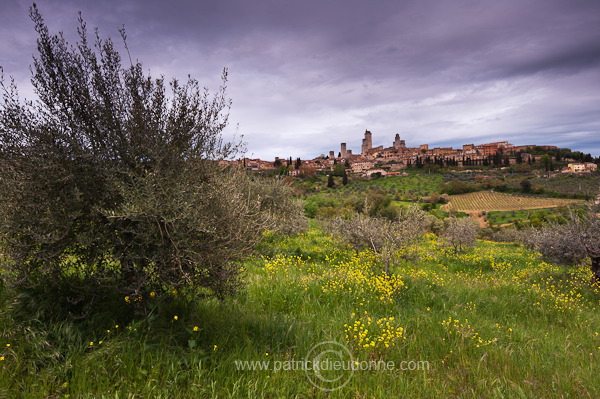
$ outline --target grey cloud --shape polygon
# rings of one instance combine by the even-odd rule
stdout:
[[[507,75],[531,75],[539,73],[550,73],[557,74],[570,73],[577,73],[583,70],[588,69],[597,68],[600,63],[600,42],[583,44],[576,44],[559,52],[554,52],[550,54],[544,54],[539,56],[534,59],[513,65],[507,68]]]
[[[396,132],[415,144],[425,142],[460,145],[465,142],[504,139],[538,138],[578,146],[580,142],[598,151],[600,103],[600,3],[596,1],[530,0],[483,1],[475,0],[347,1],[226,0],[218,1],[121,1],[45,0],[39,6],[53,31],[75,32],[77,9],[81,9],[90,26],[99,25],[102,34],[117,37],[116,26],[126,25],[133,57],[140,59],[153,74],[185,78],[189,73],[211,88],[217,86],[221,67],[230,67],[230,93],[234,102],[230,121],[238,123],[248,142],[249,152],[267,159],[274,156],[313,156],[338,148],[341,140],[358,150],[362,132],[368,128],[388,146]],[[28,2],[8,0],[0,15],[0,33],[7,38],[0,46],[0,63],[7,73],[19,75],[19,82],[26,79],[36,38],[26,14]]]

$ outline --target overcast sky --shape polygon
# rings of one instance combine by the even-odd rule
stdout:
[[[600,156],[600,0],[435,0],[181,0],[105,0],[99,1],[43,0],[36,2],[53,34],[60,30],[73,39],[77,25],[77,10],[81,10],[89,26],[98,26],[102,36],[118,39],[117,27],[125,25],[132,57],[140,60],[153,76],[185,78],[189,74],[211,89],[217,89],[222,68],[229,68],[228,92],[233,101],[228,136],[238,124],[248,148],[247,156],[273,160],[274,156],[312,158],[332,150],[339,152],[341,141],[358,154],[365,129],[373,132],[373,145],[391,146],[396,132],[411,146],[428,143],[432,146],[454,146],[507,140],[517,145],[535,144],[567,147]],[[28,16],[29,1],[0,0],[0,66],[17,80],[22,96],[32,98],[29,67],[36,49],[33,25]]]

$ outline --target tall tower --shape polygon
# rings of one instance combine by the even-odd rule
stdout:
[[[362,141],[362,156],[367,155],[368,151],[373,148],[372,147],[372,134],[370,131],[366,130],[364,135],[364,139]]]
[[[399,149],[400,147],[400,135],[398,134],[396,134],[395,137],[393,144],[393,148],[395,149]]]
[[[396,149],[400,149],[405,148],[406,144],[405,145],[405,140],[401,140],[399,134],[395,134],[395,139],[393,143],[393,148]]]
[[[345,158],[344,159],[347,157],[347,152],[346,143],[341,143],[341,158]]]

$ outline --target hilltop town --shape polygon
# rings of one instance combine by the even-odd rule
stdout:
[[[330,150],[328,156],[322,155],[312,160],[288,159],[277,158],[273,161],[246,158],[236,162],[242,162],[245,168],[255,171],[271,171],[286,167],[290,175],[307,175],[330,172],[339,163],[344,164],[349,172],[369,176],[375,173],[383,175],[401,174],[403,169],[422,166],[453,167],[458,168],[476,166],[504,166],[539,163],[544,161],[544,156],[550,154],[554,160],[571,162],[561,171],[573,173],[585,173],[597,170],[597,164],[593,162],[592,156],[550,145],[514,145],[506,141],[481,144],[464,144],[462,148],[442,147],[430,148],[428,144],[422,144],[417,147],[407,147],[406,142],[397,133],[390,147],[378,146],[373,148],[373,133],[366,129],[362,142],[360,154],[355,154],[352,150],[347,148],[347,143],[341,143],[339,152]]]

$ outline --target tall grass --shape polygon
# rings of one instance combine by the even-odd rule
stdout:
[[[104,302],[107,311],[88,321],[31,313],[32,306],[24,306],[28,299],[2,287],[0,299],[0,397],[42,398],[47,397],[99,398],[298,397],[359,398],[403,397],[462,397],[466,398],[537,397],[600,397],[600,382],[597,377],[600,353],[600,288],[591,286],[587,268],[563,269],[541,261],[536,254],[515,245],[479,241],[475,249],[457,255],[431,234],[408,252],[392,271],[392,277],[384,276],[374,257],[367,252],[357,254],[315,229],[293,238],[268,235],[260,249],[262,255],[246,261],[247,288],[228,300],[194,300],[182,294],[156,299],[149,317],[131,316],[131,305],[107,292]],[[336,341],[349,350],[353,360],[394,362],[395,370],[355,370],[343,387],[329,392],[314,385],[304,369],[274,371],[273,364],[304,360],[315,345],[327,341]],[[270,361],[268,370],[239,370],[235,363],[241,361]],[[427,362],[429,367],[421,370],[400,370],[403,361]]]

